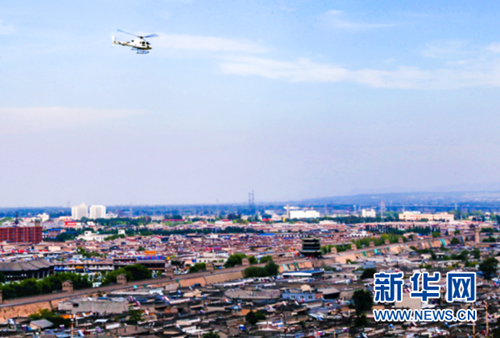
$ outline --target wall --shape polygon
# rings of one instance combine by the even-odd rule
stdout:
[[[26,317],[30,315],[38,312],[43,309],[56,309],[59,302],[67,300],[68,298],[63,299],[34,303],[19,306],[11,307],[0,308],[0,321],[6,321],[10,318],[19,317]]]
[[[353,261],[360,257],[369,257],[375,255],[375,250],[380,253],[384,254],[388,252],[395,253],[400,252],[406,247],[406,243],[392,247],[380,247],[358,252],[348,253],[343,252],[341,256],[330,257],[324,260],[308,261],[298,263],[294,262],[286,264],[280,263],[280,272],[287,271],[308,270],[323,266],[320,264],[330,264],[335,261],[336,262],[345,263],[348,258]],[[36,302],[36,299],[28,298],[25,300],[28,304],[0,307],[0,321],[7,321],[7,319],[20,316],[24,317],[34,313],[38,312],[42,309],[54,309],[60,301],[68,300],[64,298],[56,300]],[[212,274],[168,282],[156,283],[152,280],[149,285],[159,285],[163,286],[168,285],[169,289],[176,289],[174,283],[182,287],[187,287],[196,284],[204,285],[234,280],[242,278],[242,271],[232,271],[226,273]],[[437,239],[418,242],[416,246],[420,248],[441,247],[443,240],[446,246],[449,242],[447,239]],[[97,288],[92,290],[89,294],[95,294],[100,290]],[[463,240],[460,236],[459,239]]]

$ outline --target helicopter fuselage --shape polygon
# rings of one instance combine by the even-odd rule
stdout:
[[[113,38],[113,44],[117,44],[119,45],[132,47],[133,49],[142,50],[151,50],[152,46],[148,42],[141,38],[135,39],[129,42],[122,42],[114,40],[114,36]]]

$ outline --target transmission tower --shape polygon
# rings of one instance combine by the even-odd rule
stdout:
[[[381,220],[383,223],[384,219],[384,213],[386,210],[385,203],[386,202],[382,201],[380,203],[380,210]]]

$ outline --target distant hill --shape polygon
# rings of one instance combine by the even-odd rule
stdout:
[[[422,192],[400,193],[361,194],[346,196],[339,196],[320,198],[307,199],[297,202],[301,204],[318,205],[328,204],[343,205],[363,205],[367,206],[374,205],[379,205],[382,201],[387,205],[437,205],[464,204],[481,204],[496,205],[500,206],[500,191],[464,191],[462,192]]]

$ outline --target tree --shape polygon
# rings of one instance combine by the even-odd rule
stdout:
[[[260,263],[264,263],[271,262],[273,261],[273,257],[269,255],[261,257],[260,262]]]
[[[139,322],[142,321],[142,311],[140,310],[129,310],[129,318],[128,322],[131,324],[135,325]]]
[[[484,239],[483,240],[482,242],[490,243],[494,243],[496,242],[496,238],[495,238],[490,235],[488,238]]]
[[[141,264],[132,264],[134,265],[125,266],[124,269],[132,274],[133,278],[132,280],[139,280],[150,279],[152,278],[152,274],[150,270],[143,265]]]
[[[455,235],[459,235],[460,234],[460,230],[455,230],[454,233]]]
[[[210,332],[203,335],[203,338],[220,338],[219,334],[212,331],[210,331]]]
[[[495,327],[492,331],[492,337],[495,338],[500,338],[500,319],[497,319],[496,324],[494,327]]]
[[[258,267],[249,267],[243,270],[243,276],[246,278],[265,277],[266,277],[266,272],[264,268]]]
[[[6,279],[5,275],[4,274],[0,272],[0,283],[3,283],[1,284],[5,283]]]
[[[469,259],[468,258],[470,252],[467,250],[462,250],[460,254],[456,257],[459,259],[465,262]]]
[[[273,262],[272,261],[267,263],[264,267],[257,267],[255,266],[247,267],[243,272],[244,277],[247,278],[261,277],[276,276],[279,272],[279,266]]]
[[[248,312],[246,316],[245,317],[246,322],[252,325],[254,325],[258,322],[266,319],[266,315],[261,311],[259,310],[255,312],[252,311]]]
[[[152,273],[144,266],[140,264],[133,264],[107,273],[104,277],[102,284],[105,285],[116,283],[117,276],[124,273],[128,281],[135,281],[147,279],[152,279]]]
[[[63,325],[68,328],[71,324],[71,320],[70,319],[66,319],[62,317],[55,314],[55,312],[48,309],[42,309],[37,313],[36,313],[29,315],[30,320],[39,320],[44,319],[49,321],[55,325],[53,326],[59,327],[59,326]]]
[[[265,267],[264,267],[266,271],[268,276],[274,276],[278,275],[279,271],[279,266],[273,262],[271,261],[266,264]]]
[[[460,244],[460,242],[457,238],[453,237],[450,242],[451,245],[456,245]]]
[[[112,241],[118,239],[125,239],[126,237],[126,235],[120,234],[121,235],[116,234],[116,235],[109,236],[104,239],[106,241]]]
[[[21,297],[31,296],[52,293],[53,291],[62,290],[62,282],[69,280],[73,282],[74,289],[88,288],[92,286],[87,276],[73,273],[66,272],[53,275],[37,280],[38,279],[30,278],[17,282],[0,285],[0,290],[2,290],[4,299],[11,299]]]
[[[364,327],[368,325],[368,321],[366,315],[364,314],[361,315],[355,318],[354,323],[355,326],[358,327]]]
[[[473,253],[474,258],[476,259],[480,259],[481,255],[480,250],[478,248],[474,248]]]
[[[196,263],[189,268],[189,273],[195,273],[197,272],[206,270],[206,263],[200,262],[202,263]]]
[[[223,265],[227,268],[230,268],[235,266],[237,265],[241,265],[242,263],[243,258],[244,258],[248,257],[246,255],[241,253],[237,253],[237,254],[230,255],[225,264]]]
[[[88,252],[82,247],[78,247],[75,252],[77,254],[81,254],[83,257],[88,258],[97,257],[101,257],[104,256],[95,251],[89,252]]]
[[[364,270],[360,278],[362,279],[373,278],[374,274],[378,271],[374,268],[368,268]]]
[[[356,316],[360,317],[362,313],[369,311],[370,311],[373,305],[373,299],[371,293],[368,291],[362,290],[358,290],[354,292],[352,299],[354,303],[354,307],[356,311]]]
[[[479,266],[479,270],[483,273],[484,278],[488,279],[488,280],[495,276],[496,276],[498,268],[498,260],[494,257],[487,257],[481,262]]]

